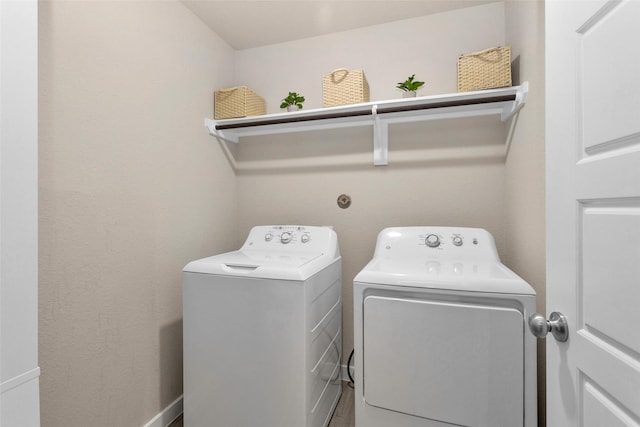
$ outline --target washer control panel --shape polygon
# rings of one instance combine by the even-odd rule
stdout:
[[[272,225],[268,226],[257,226],[252,228],[247,239],[241,249],[262,250],[283,252],[304,251],[321,251],[325,248],[337,244],[337,236],[331,227],[288,225]]]
[[[310,242],[312,238],[312,232],[308,227],[300,226],[273,226],[264,232],[264,242],[272,242],[283,244],[297,243],[306,244]]]
[[[383,230],[378,236],[378,240],[375,253],[388,257],[401,259],[407,257],[426,256],[440,258],[468,258],[499,259],[493,237],[490,233],[483,229],[462,227],[397,227]]]

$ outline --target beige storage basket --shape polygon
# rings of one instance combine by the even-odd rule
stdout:
[[[343,68],[334,70],[330,73],[323,76],[323,106],[327,107],[368,102],[370,97],[369,86],[363,71],[361,70],[350,70]]]
[[[458,92],[462,92],[512,86],[511,67],[511,47],[495,47],[465,55],[461,55],[458,59],[458,72],[457,76],[458,88]]]
[[[214,98],[214,119],[238,118],[242,117],[262,115],[266,114],[266,105],[265,100],[246,86],[240,86],[231,88],[216,90]]]

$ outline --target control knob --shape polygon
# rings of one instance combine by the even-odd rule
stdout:
[[[272,240],[273,239],[273,235],[271,233],[267,233],[265,236],[265,241],[268,242]]]
[[[455,246],[461,246],[463,245],[463,241],[462,237],[458,236],[454,236],[452,240],[452,241]]]
[[[305,234],[301,236],[301,241],[302,243],[306,243],[309,242],[310,238],[310,236],[306,234]]]
[[[283,232],[280,237],[281,243],[286,244],[288,244],[292,239],[292,234],[289,232]]]
[[[425,244],[429,247],[435,248],[439,246],[441,242],[439,236],[435,234],[430,234],[426,236],[425,240]]]

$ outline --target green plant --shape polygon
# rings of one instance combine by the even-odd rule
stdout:
[[[299,106],[297,107],[301,109],[303,108],[302,103],[306,101],[305,100],[304,96],[300,95],[295,92],[289,92],[288,96],[283,99],[282,100],[282,104],[281,102],[280,108],[286,108],[290,105],[294,105]]]
[[[415,91],[425,84],[424,82],[414,80],[415,76],[415,74],[414,74],[409,77],[403,82],[399,82],[396,87],[401,90],[409,92],[410,91]]]

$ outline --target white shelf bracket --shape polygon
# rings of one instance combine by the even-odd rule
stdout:
[[[501,115],[501,119],[503,122],[506,121],[516,114],[525,104],[528,92],[529,87],[528,82],[523,82],[518,88],[516,94],[516,98],[511,107],[511,108],[503,110]]]
[[[230,135],[226,134],[222,131],[216,129],[216,121],[211,119],[205,118],[205,127],[207,128],[210,135],[215,137],[220,140],[222,140],[234,143],[238,143],[239,139],[238,135]]]
[[[388,122],[380,118],[377,112],[377,105],[372,105],[373,127],[374,132],[373,139],[373,162],[374,166],[384,166],[388,165]]]

